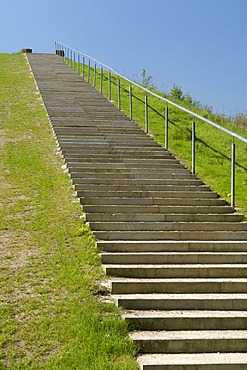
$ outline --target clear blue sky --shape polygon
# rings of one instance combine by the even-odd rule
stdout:
[[[154,83],[165,92],[169,92],[174,84],[180,85],[184,93],[189,92],[194,99],[214,107],[214,111],[228,115],[234,115],[239,112],[247,113],[247,0],[72,0],[10,0],[1,2],[0,25],[0,52],[16,52],[23,48],[31,47],[34,52],[53,52],[53,45],[55,40],[63,42],[98,59],[128,77],[141,78],[142,68],[146,69],[148,75],[153,75]]]

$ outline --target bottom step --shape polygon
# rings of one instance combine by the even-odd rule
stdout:
[[[140,365],[140,370],[242,370],[247,369],[247,353],[203,353],[197,354],[191,353],[193,354],[175,354],[177,355],[169,354],[145,355],[138,356],[138,360]]]

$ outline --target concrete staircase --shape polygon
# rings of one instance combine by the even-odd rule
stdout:
[[[147,370],[199,370],[247,369],[247,223],[242,222],[243,217],[213,192],[168,152],[161,147],[68,67],[56,55],[30,54],[28,58],[68,170],[88,221],[97,239],[97,244],[101,252],[104,270],[109,278],[104,284],[110,290],[112,299],[121,307],[123,316],[129,323],[132,337],[139,349],[140,369]]]

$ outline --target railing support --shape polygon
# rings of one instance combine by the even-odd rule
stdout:
[[[100,92],[102,95],[103,89],[103,67],[101,67],[100,74]]]
[[[149,132],[149,128],[148,113],[148,95],[145,95],[145,132],[147,133]]]
[[[85,57],[83,57],[82,62],[82,76],[84,79],[84,69],[85,61]]]
[[[129,110],[130,120],[132,120],[132,87],[130,84],[129,89]]]
[[[168,144],[169,134],[168,129],[169,115],[168,106],[166,106],[165,111],[165,149],[168,150]]]
[[[88,65],[88,79],[87,80],[89,84],[90,82],[90,67],[91,69],[90,64],[90,60],[89,58]]]
[[[78,54],[78,73],[80,76],[80,54]]]
[[[95,89],[96,86],[96,70],[97,66],[95,62],[94,69],[94,80],[93,85]]]
[[[192,124],[192,174],[196,174],[195,173],[196,157],[195,152],[196,134],[196,130],[195,121],[193,121]]]
[[[235,144],[234,139],[233,137],[231,152],[232,152],[231,159],[231,206],[234,207],[235,207]]]
[[[111,73],[109,69],[108,76],[108,100],[111,101]]]
[[[121,99],[120,84],[120,78],[118,77],[117,85],[118,87],[118,110],[121,110]]]

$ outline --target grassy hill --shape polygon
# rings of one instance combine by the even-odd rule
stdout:
[[[135,370],[137,366],[133,358],[135,350],[126,335],[126,323],[120,318],[117,308],[112,304],[102,302],[99,284],[102,274],[99,258],[92,235],[82,219],[81,207],[74,196],[68,177],[61,169],[63,163],[57,150],[47,116],[37,91],[24,55],[19,54],[0,54],[0,192],[2,196],[0,202],[0,270],[0,369],[46,369]]]

